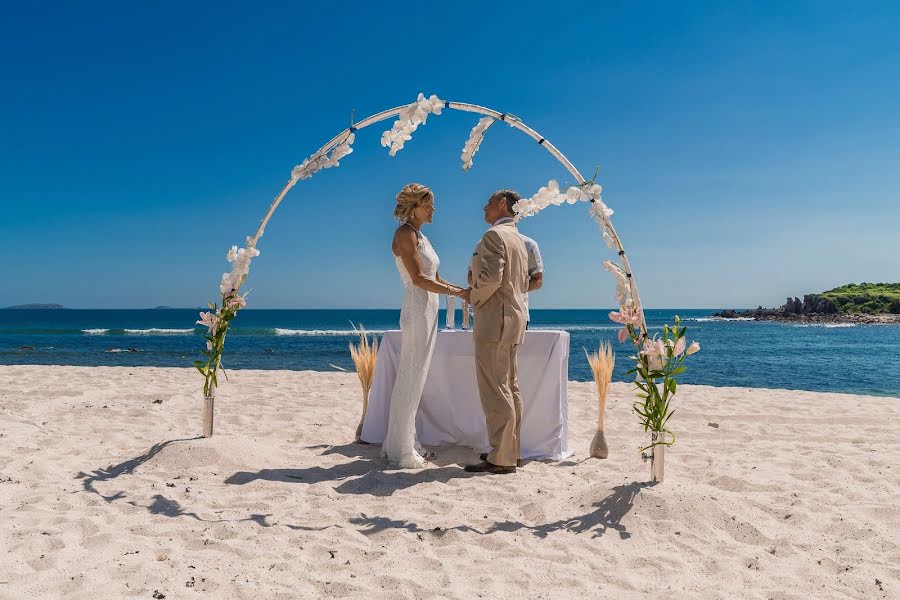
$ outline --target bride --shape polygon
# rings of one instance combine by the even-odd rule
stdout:
[[[422,225],[432,222],[434,213],[434,195],[428,187],[417,183],[405,185],[396,198],[395,216],[400,223],[394,234],[392,248],[404,290],[404,298],[400,316],[401,348],[398,370],[391,398],[387,435],[382,446],[382,456],[386,456],[391,464],[404,468],[420,468],[425,464],[424,450],[416,438],[415,420],[436,339],[438,307],[438,294],[461,295],[465,290],[444,280],[438,274],[439,259],[428,239],[420,232]]]

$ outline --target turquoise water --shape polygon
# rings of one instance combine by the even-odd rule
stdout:
[[[700,340],[703,350],[690,358],[681,382],[713,385],[835,391],[900,397],[900,325],[806,326],[748,321],[724,321],[710,318],[711,310],[649,310],[646,314],[651,331],[659,329],[677,313],[686,320],[689,340]],[[201,328],[194,326],[198,311],[186,309],[157,310],[0,310],[0,364],[159,366],[189,367],[204,344]],[[355,338],[350,322],[361,323],[374,334],[399,327],[399,310],[246,310],[240,312],[229,334],[225,358],[226,368],[334,370],[331,365],[352,369],[346,345]],[[532,328],[566,329],[571,335],[570,379],[585,381],[592,378],[581,348],[593,348],[602,340],[612,341],[618,357],[614,380],[624,381],[632,348],[615,340],[616,326],[607,319],[608,310],[533,310]]]

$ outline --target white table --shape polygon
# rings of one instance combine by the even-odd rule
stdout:
[[[484,414],[480,403],[474,365],[474,339],[471,331],[439,330],[437,336],[435,348],[416,420],[416,429],[420,442],[426,445],[463,445],[482,453],[489,450]],[[518,379],[523,398],[523,415],[521,449],[523,458],[545,458],[559,460],[569,457],[567,417],[567,388],[569,345],[569,335],[566,331],[529,330],[518,350]],[[386,436],[391,396],[400,355],[401,331],[395,330],[385,332],[380,345],[375,375],[361,436],[364,441],[381,444]]]

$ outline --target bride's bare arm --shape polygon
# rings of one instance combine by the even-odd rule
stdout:
[[[442,294],[449,294],[457,295],[462,292],[461,288],[430,278],[423,273],[417,247],[418,242],[415,230],[409,226],[401,225],[395,232],[393,243],[393,250],[395,255],[400,257],[414,285],[427,291]]]

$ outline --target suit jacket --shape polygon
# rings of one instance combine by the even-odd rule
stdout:
[[[504,222],[491,227],[484,235],[478,245],[472,259],[473,280],[471,298],[475,316],[474,335],[476,342],[483,341],[516,344],[522,343],[527,323],[524,300],[528,284],[528,259],[524,243],[514,223]]]

